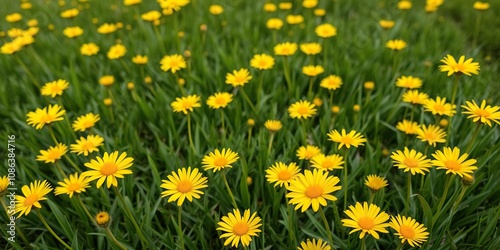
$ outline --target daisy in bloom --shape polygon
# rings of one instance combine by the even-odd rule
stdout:
[[[340,88],[343,83],[341,78],[338,76],[334,75],[330,75],[320,81],[320,86],[329,90],[335,90],[339,88]]]
[[[306,242],[302,241],[300,247],[298,247],[298,250],[329,250],[332,248],[327,244],[328,243],[321,240],[323,239],[317,239],[319,240],[313,239],[312,241],[309,239],[308,238]]]
[[[139,65],[143,65],[147,63],[148,61],[148,56],[138,55],[137,55],[133,57],[132,60],[133,63]]]
[[[141,14],[141,19],[143,19],[145,21],[153,22],[160,19],[162,14],[158,11],[156,10],[152,10],[154,11],[151,11]]]
[[[400,238],[403,245],[407,240],[411,247],[418,247],[427,240],[429,233],[425,231],[428,229],[422,224],[418,223],[414,218],[397,215],[397,217],[392,216],[389,225],[392,228],[396,231],[395,235],[399,236],[399,240]]]
[[[67,19],[76,17],[77,15],[78,17],[79,11],[79,10],[75,8],[71,8],[73,9],[69,9],[61,12],[60,15],[63,18],[67,18]]]
[[[40,150],[40,155],[37,156],[36,160],[39,161],[43,161],[46,163],[54,163],[62,157],[67,151],[67,146],[61,143],[59,143],[59,144],[53,147],[51,147],[47,150]]]
[[[393,26],[394,28],[395,22],[390,20],[384,20],[384,19],[379,21],[379,24],[382,28],[388,30],[386,29],[391,29]]]
[[[487,10],[490,8],[490,4],[486,2],[476,1],[475,3],[474,1],[473,8],[476,10],[482,11]]]
[[[460,57],[458,62],[455,60],[453,56],[449,55],[448,55],[443,59],[440,61],[444,63],[444,65],[439,66],[440,71],[443,72],[447,72],[447,76],[450,76],[454,74],[459,75],[464,74],[470,76],[473,74],[477,75],[480,69],[479,63],[477,62],[472,62],[472,58],[465,60],[465,56],[463,55]]]
[[[218,92],[220,93],[215,93],[215,94],[208,97],[207,102],[206,102],[209,107],[213,109],[225,108],[230,102],[232,102],[233,95],[229,93],[225,92]]]
[[[90,182],[88,178],[78,174],[79,173],[73,173],[75,174],[69,176],[69,178],[65,178],[62,182],[58,182],[59,186],[55,188],[55,195],[67,194],[71,199],[75,192],[77,193],[81,193],[86,191],[87,190],[85,189],[90,187],[89,182]]]
[[[432,99],[427,100],[424,104],[425,111],[432,112],[433,115],[445,115],[451,117],[456,113],[456,105],[453,105],[449,103],[446,103],[446,98],[436,97],[436,100]]]
[[[211,152],[202,159],[202,164],[204,169],[207,170],[212,170],[215,172],[225,168],[232,168],[231,164],[235,163],[239,158],[237,153],[232,151],[231,149],[225,149],[225,148],[220,151],[216,148],[214,152]]]
[[[294,43],[287,42],[278,44],[274,47],[274,51],[275,55],[286,56],[290,56],[294,54],[298,48],[298,45],[295,43]]]
[[[403,49],[407,47],[407,43],[405,41],[398,39],[394,39],[396,40],[390,40],[386,43],[386,47],[393,50],[398,51]]]
[[[269,131],[273,133],[277,132],[282,128],[282,124],[281,121],[277,120],[267,120],[264,124],[265,128]]]
[[[297,24],[303,23],[304,19],[302,15],[287,15],[286,17],[286,21],[287,23],[292,25]]]
[[[114,32],[119,28],[114,24],[105,23],[98,27],[97,32],[101,34],[109,34]]]
[[[114,82],[115,80],[113,75],[105,75],[99,78],[99,84],[103,86],[107,87],[111,86]]]
[[[398,87],[410,89],[420,88],[422,85],[422,81],[420,78],[411,76],[400,76],[396,81],[396,86]]]
[[[116,44],[112,46],[111,47],[107,53],[107,57],[112,60],[121,58],[122,57],[126,54],[127,50],[125,46],[121,44]]]
[[[300,44],[300,50],[307,55],[315,55],[320,53],[322,49],[321,45],[318,43],[314,43],[314,42],[312,43],[306,43]]]
[[[325,24],[321,24],[316,27],[315,30],[316,35],[323,38],[327,38],[332,37],[337,35],[337,29],[332,25],[327,23]]]
[[[265,54],[257,54],[253,56],[253,57],[250,61],[251,68],[252,67],[261,70],[267,70],[273,68],[274,64],[275,64],[275,60],[272,56]]]
[[[274,186],[275,187],[279,185],[281,187],[284,185],[286,188],[290,183],[290,181],[294,179],[299,173],[300,172],[300,168],[293,162],[288,165],[287,165],[282,162],[276,162],[275,164],[270,167],[265,171],[267,180],[270,184],[275,183]]]
[[[305,212],[311,205],[314,212],[318,211],[319,207],[327,205],[327,200],[335,201],[338,199],[330,193],[332,193],[341,189],[341,186],[336,186],[340,181],[338,177],[334,176],[328,176],[328,172],[315,169],[311,172],[310,170],[305,170],[304,174],[298,174],[296,178],[292,180],[286,188],[289,191],[286,197],[291,198],[289,204],[296,205],[295,210],[301,208],[301,212]]]
[[[84,30],[77,26],[73,26],[75,27],[68,27],[63,30],[63,34],[67,37],[70,38],[74,38],[79,36],[83,34]]]
[[[130,6],[138,4],[142,2],[142,0],[124,0],[123,2],[125,6]]]
[[[89,154],[90,153],[99,151],[98,147],[103,145],[104,140],[105,139],[98,135],[88,135],[87,138],[81,137],[80,136],[80,140],[76,140],[76,144],[72,144],[70,145],[71,151],[69,152],[73,153],[77,153],[77,155],[83,154],[84,156],[88,156]]]
[[[13,54],[21,50],[23,46],[21,44],[13,42],[8,42],[4,44],[3,44],[0,49],[0,53],[5,54],[9,54],[7,55]]]
[[[224,246],[231,244],[232,247],[239,247],[240,242],[244,247],[248,247],[252,240],[251,236],[257,236],[257,233],[262,231],[258,228],[262,226],[260,223],[261,219],[255,211],[252,215],[249,209],[245,210],[242,216],[238,209],[233,209],[233,212],[228,214],[227,216],[223,216],[218,224],[220,226],[216,229],[224,232],[220,237],[220,239],[227,238],[224,243]]]
[[[160,187],[167,189],[160,194],[162,198],[169,196],[168,202],[177,201],[177,206],[182,206],[185,199],[189,200],[191,202],[194,198],[199,199],[201,194],[204,194],[200,189],[208,187],[207,182],[207,178],[200,173],[197,168],[191,169],[191,167],[186,168],[178,169],[177,174],[174,170],[170,175],[167,176],[168,180],[162,180],[163,184],[162,183]]]
[[[388,184],[387,180],[383,177],[375,175],[368,175],[365,180],[364,184],[368,187],[369,187],[372,192],[376,192],[383,188],[383,187],[388,186]]]
[[[281,19],[277,18],[269,18],[266,23],[266,27],[269,29],[276,30],[280,30],[283,25],[283,21]]]
[[[344,164],[343,157],[339,155],[335,154],[326,156],[324,154],[320,153],[312,158],[311,161],[311,165],[316,168],[322,170],[326,171],[330,171],[336,169],[342,169],[343,167],[342,165]]]
[[[342,148],[344,146],[348,148],[352,146],[357,147],[360,145],[365,145],[362,143],[366,142],[366,139],[359,133],[354,130],[351,130],[347,135],[345,129],[342,129],[341,133],[340,133],[336,130],[332,130],[331,132],[326,135],[330,136],[328,140],[333,141],[339,143],[338,149]]]
[[[435,147],[437,142],[438,143],[443,143],[445,142],[446,134],[442,129],[437,126],[431,124],[430,126],[422,125],[417,131],[417,138],[424,142],[428,142],[430,146],[431,145]]]
[[[479,107],[473,99],[472,102],[466,100],[466,105],[461,106],[467,111],[462,111],[463,115],[464,114],[470,115],[466,118],[472,119],[474,122],[486,124],[491,127],[492,126],[491,121],[496,122],[494,123],[500,124],[500,117],[499,106],[494,106],[486,105],[486,100],[482,101]]]
[[[78,117],[73,123],[72,126],[75,132],[79,132],[78,131],[82,132],[90,128],[94,127],[96,123],[100,120],[100,118],[99,114],[88,113],[88,114],[83,115]]]
[[[183,56],[182,56],[178,54],[174,54],[172,55],[164,56],[161,60],[160,62],[161,66],[161,70],[165,72],[170,71],[175,74],[176,71],[178,71],[183,68],[186,68],[186,62]]]
[[[301,160],[309,160],[313,158],[315,156],[321,153],[321,151],[319,147],[312,145],[309,145],[305,146],[301,146],[297,151],[297,157]]]
[[[398,9],[403,10],[407,10],[412,8],[412,2],[411,2],[407,0],[402,0],[398,2],[397,7]]]
[[[405,146],[404,151],[398,150],[392,153],[391,157],[395,166],[400,169],[404,169],[404,173],[410,171],[413,176],[417,173],[425,175],[425,172],[429,172],[429,168],[431,168],[431,160],[427,159],[427,157],[421,153],[416,151],[415,149],[410,150]]]
[[[199,102],[201,98],[197,95],[190,95],[186,97],[176,98],[176,100],[171,103],[172,109],[173,107],[174,112],[182,112],[187,115],[188,113],[193,111],[193,108],[197,108],[202,106]]]
[[[444,169],[447,171],[446,174],[450,173],[459,175],[461,177],[470,177],[474,170],[478,170],[477,166],[472,166],[478,162],[474,159],[465,160],[470,156],[466,153],[460,156],[460,149],[456,147],[452,149],[449,147],[444,147],[442,151],[438,149],[432,156],[436,159],[432,161],[432,165],[436,166],[438,170],[439,169]]]
[[[302,118],[306,119],[315,115],[317,111],[314,105],[308,101],[302,100],[292,104],[288,109],[289,115],[293,118],[302,119]]]
[[[379,207],[374,204],[368,205],[367,201],[363,203],[363,204],[356,202],[355,206],[350,205],[348,210],[343,212],[351,219],[342,219],[343,226],[348,227],[355,228],[349,233],[351,234],[358,231],[361,231],[359,238],[362,239],[365,235],[367,233],[373,236],[374,238],[379,239],[379,234],[376,232],[384,233],[388,233],[386,227],[388,227],[390,223],[386,223],[389,219],[389,215],[383,211],[381,212]]]
[[[309,66],[305,66],[302,68],[302,72],[306,75],[310,77],[314,77],[324,72],[324,68],[320,65],[307,65]]]
[[[117,178],[124,178],[124,175],[128,174],[132,174],[132,170],[128,169],[132,166],[134,158],[126,156],[128,155],[124,152],[119,155],[119,151],[116,151],[110,154],[109,155],[106,151],[103,158],[97,156],[95,160],[93,158],[91,161],[84,164],[87,167],[91,169],[83,173],[82,176],[89,177],[89,181],[93,180],[98,179],[96,186],[99,189],[106,180],[107,188],[108,188],[112,185],[116,187],[118,186]]]
[[[69,84],[66,80],[60,79],[58,80],[46,83],[45,84],[41,89],[41,94],[45,96],[50,96],[53,98],[57,96],[58,95],[62,95],[63,91],[68,88]]]
[[[15,213],[19,213],[17,219],[24,215],[28,215],[34,205],[37,208],[41,208],[40,201],[48,199],[45,196],[53,190],[50,185],[46,180],[42,181],[37,180],[29,184],[31,185],[25,185],[21,188],[23,195],[16,195],[15,208]]]
[[[6,191],[10,183],[10,182],[7,175],[0,177],[0,198],[3,199],[3,197],[6,193]]]
[[[49,106],[42,109],[38,108],[33,112],[29,112],[27,115],[27,122],[28,124],[33,126],[37,129],[41,129],[44,125],[49,124],[56,121],[59,121],[65,119],[62,117],[65,113],[65,110],[61,110],[61,106],[57,105],[59,104],[55,104],[53,105],[49,105]]]
[[[243,86],[247,83],[252,79],[252,77],[249,72],[248,69],[242,68],[238,70],[233,70],[233,72],[231,73],[227,73],[226,78],[226,84],[230,84],[234,87]]]
[[[220,15],[224,10],[222,6],[220,5],[214,4],[209,6],[209,12],[214,15]]]
[[[402,99],[403,102],[410,103],[414,105],[421,104],[423,104],[428,100],[429,96],[425,93],[421,93],[417,90],[408,90],[403,94]]]
[[[80,48],[80,52],[81,54],[86,56],[90,56],[94,55],[98,53],[100,49],[95,43],[84,43]]]
[[[406,134],[417,134],[417,132],[420,128],[420,126],[417,122],[407,121],[409,120],[404,120],[400,122],[398,122],[398,124],[396,126],[397,129],[405,133]]]

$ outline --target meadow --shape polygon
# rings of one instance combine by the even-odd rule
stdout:
[[[123,0],[105,1],[89,0],[12,0],[0,7],[0,155],[1,249],[336,249],[500,249],[500,132],[499,71],[500,31],[497,25],[500,2],[373,0],[252,0]]]

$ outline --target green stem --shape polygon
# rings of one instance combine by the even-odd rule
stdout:
[[[313,77],[310,77],[309,84],[308,92],[307,97],[310,99],[312,99],[311,93],[312,94],[313,81]]]
[[[455,77],[453,85],[452,96],[451,103],[452,109],[454,104],[455,105],[456,102],[455,101],[457,95],[458,89],[458,82],[459,76],[457,75],[455,75]],[[449,119],[449,123],[447,131],[447,139],[445,143],[445,146],[448,146],[451,137],[451,133],[450,135],[452,124],[453,126],[452,120],[454,116],[451,116]]]
[[[79,172],[83,172],[82,171],[71,159],[66,153],[64,156],[67,161]]]
[[[179,236],[179,244],[183,250],[185,249],[184,246],[183,234],[182,227],[182,206],[178,206],[178,218]]]
[[[437,220],[438,219],[442,208],[446,199],[449,188],[451,183],[452,175],[448,174],[446,179],[445,188],[441,199],[439,203],[435,214],[433,219],[433,223],[431,224],[435,225],[434,224]]]
[[[333,106],[333,101],[334,91],[332,90],[330,90],[329,106],[330,110]]]
[[[105,227],[105,231],[107,235],[115,245],[117,245],[120,249],[124,250],[128,249],[126,247],[117,240],[109,228],[110,227]]]
[[[319,209],[319,213],[322,219],[326,229],[329,242],[330,247],[331,246],[334,246],[333,241],[332,232],[331,230],[328,222],[323,211],[322,206],[320,206]]]
[[[16,53],[15,55],[15,59],[16,58],[18,62],[24,70],[28,75],[37,88],[41,88],[41,86],[39,82],[36,79],[32,73],[19,57]]]
[[[475,26],[475,30],[473,40],[472,47],[474,48],[476,47],[479,34],[481,18],[481,14],[480,13],[477,17]]]
[[[82,208],[93,224],[96,224],[94,217],[92,216],[85,205],[81,199],[79,195],[75,195],[75,196]]]
[[[73,249],[61,239],[52,229],[48,224],[41,214],[38,209],[35,209],[35,211],[38,216],[44,225],[53,236],[64,246],[68,249],[74,250]]]
[[[248,134],[247,147],[250,147],[251,140],[252,134],[252,128],[249,128],[248,130]]]
[[[361,244],[361,250],[366,250],[366,238],[368,237],[363,237]]]
[[[463,185],[461,190],[461,194],[460,192],[459,196],[454,204],[452,208],[452,213],[453,215],[456,211],[460,203],[464,196],[467,189],[467,186]]]
[[[58,142],[59,143],[56,138],[52,127],[50,123],[47,127],[48,127],[49,133],[51,137],[57,146]]]
[[[290,71],[288,65],[288,60],[286,55],[283,59],[283,67],[285,75],[285,78],[288,85],[289,91],[289,92],[293,93],[292,83],[290,75]]]
[[[161,50],[162,54],[166,55],[166,51],[164,47],[163,41],[159,32],[159,30],[157,26],[153,24],[153,28],[156,36],[157,36],[158,42],[160,46],[159,46]],[[177,35],[177,39],[178,41],[178,37]]]
[[[59,161],[55,161],[55,163],[54,163],[57,169],[64,178],[68,178],[67,176],[58,162]]]
[[[412,191],[411,176],[413,175],[409,172],[408,171],[407,180],[407,188],[406,205],[405,210],[407,214],[409,213],[410,209],[410,198]]]
[[[245,99],[250,106],[255,115],[258,116],[258,113],[255,107],[249,98],[244,90],[244,88],[243,87],[239,88],[241,89],[241,93],[242,93]]]
[[[226,133],[225,128],[225,118],[223,110],[222,109],[220,110],[221,116],[222,130],[221,135],[222,133],[222,138],[223,146],[225,146]]]
[[[260,72],[259,81],[259,83],[257,91],[257,104],[259,108],[259,111],[261,106],[261,104],[260,106],[261,96],[261,92],[264,92],[263,88],[262,90],[264,72]]]
[[[344,212],[347,208],[347,202],[348,184],[348,168],[347,164],[348,160],[348,150],[346,149],[344,149],[344,161],[345,163],[343,171],[344,173],[344,181],[343,185],[344,195]]]
[[[286,189],[285,191],[285,197],[287,202],[286,204],[288,212],[288,226],[290,237],[290,247],[293,248],[295,247],[297,243],[295,237],[295,232],[294,227],[296,224],[295,222],[294,224],[292,220],[294,215],[293,212],[292,207],[289,203],[288,197],[286,197],[287,192],[288,193]]]
[[[268,152],[267,150],[268,159],[271,153],[272,145],[274,138],[275,133],[273,132],[271,132],[268,146]]]
[[[238,208],[238,207],[233,194],[228,183],[226,177],[225,172],[223,169],[222,172],[223,180],[225,184],[234,206],[234,208]]]
[[[308,145],[307,140],[307,133],[306,124],[306,120],[305,120],[301,121],[303,136],[304,144],[304,145]]]
[[[187,114],[188,130],[188,136],[190,144],[191,147],[194,153],[196,153],[196,148],[195,150],[194,144],[192,139],[191,124],[191,117],[190,113]]]
[[[470,154],[470,150],[471,150],[479,131],[481,124],[479,123],[477,123],[472,137],[471,140],[470,140],[465,152]]]

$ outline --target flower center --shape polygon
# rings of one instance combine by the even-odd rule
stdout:
[[[186,101],[182,103],[183,108],[186,109],[190,109],[192,107],[192,103],[187,101]]]
[[[177,190],[182,193],[186,193],[192,190],[192,183],[190,181],[186,180],[181,180],[177,185]]]
[[[463,64],[458,64],[456,65],[455,66],[455,72],[461,72],[465,71],[465,68]]]
[[[426,132],[424,135],[424,136],[426,140],[434,140],[436,137],[434,133],[430,132]]]
[[[280,171],[278,174],[278,179],[281,180],[285,180],[285,181],[290,179],[292,175],[291,174],[288,170],[282,170],[284,171]]]
[[[434,107],[433,107],[436,112],[443,112],[445,111],[445,107],[443,105],[439,104],[435,104]]]
[[[475,111],[475,114],[482,117],[489,117],[491,115],[488,111],[481,109],[479,109]]]
[[[61,155],[60,152],[59,152],[56,150],[51,150],[48,155],[47,158],[53,160],[60,159]]]
[[[47,124],[52,122],[54,119],[54,117],[48,114],[44,115],[41,119],[41,123],[47,123]]]
[[[307,114],[309,110],[308,108],[304,106],[301,106],[297,108],[297,112],[302,115],[303,115]]]
[[[341,142],[347,145],[351,145],[353,142],[353,138],[351,137],[342,137],[341,140]]]
[[[53,93],[57,93],[61,91],[62,90],[58,87],[60,86],[54,85],[51,87],[51,92]]]
[[[214,161],[214,165],[219,167],[226,166],[227,164],[227,159],[223,157],[218,157],[220,158],[216,158]]]
[[[333,166],[333,161],[332,161],[329,159],[325,159],[322,164],[321,164],[323,168],[328,169],[332,168]]]
[[[364,217],[359,219],[358,224],[362,229],[367,230],[371,230],[375,225],[373,219],[366,217]]]
[[[69,185],[68,184],[67,190],[68,188],[68,191],[72,192],[77,190],[81,188],[80,184],[78,183],[73,183]]]
[[[28,196],[27,196],[25,200],[23,205],[26,207],[29,206],[33,205],[33,203],[34,203],[38,200],[38,196],[36,194],[32,194]]]
[[[118,168],[116,164],[108,162],[109,163],[105,163],[101,168],[101,174],[106,175],[112,175],[117,172]]]
[[[406,238],[409,239],[413,239],[415,237],[415,233],[413,229],[411,227],[404,225],[402,225],[400,229],[400,234]]]
[[[241,236],[245,235],[248,231],[249,227],[247,223],[243,222],[237,222],[233,227],[233,233],[239,236]]]
[[[81,147],[83,151],[87,151],[94,147],[93,143],[89,142],[85,142]]]
[[[90,127],[94,126],[94,122],[89,120],[84,121],[82,123],[82,127],[86,128],[90,128]]]
[[[174,61],[171,61],[169,64],[171,68],[175,68],[178,67],[178,62]]]
[[[460,165],[457,161],[453,160],[449,160],[445,162],[445,165],[448,169],[456,171],[460,170],[461,166]]]
[[[319,185],[312,185],[308,187],[307,188],[305,193],[307,197],[312,198],[316,198],[322,195],[323,193],[323,188]]]
[[[215,103],[219,105],[223,105],[227,102],[226,101],[224,97],[219,97],[215,99]]]
[[[260,60],[258,64],[260,65],[258,66],[265,67],[266,67],[267,63],[265,60],[261,60],[261,62]]]
[[[407,157],[404,161],[404,165],[405,165],[410,168],[417,168],[418,166],[418,161],[414,159],[408,158]]]

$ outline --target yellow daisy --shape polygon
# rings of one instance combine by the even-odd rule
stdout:
[[[479,107],[474,100],[471,101],[473,102],[467,101],[466,102],[467,105],[461,105],[467,111],[462,111],[463,114],[467,114],[470,115],[466,118],[472,119],[474,122],[486,124],[491,127],[492,126],[491,121],[496,122],[494,123],[500,124],[500,115],[499,106],[494,106],[486,105],[486,101],[484,99]]]
[[[281,188],[284,184],[285,187],[289,186],[291,180],[292,180],[299,174],[300,170],[300,168],[293,162],[288,165],[287,165],[282,162],[276,162],[275,164],[270,167],[265,171],[267,180],[270,184],[275,183],[274,186],[275,187],[279,185]]]
[[[98,27],[97,32],[101,34],[109,34],[114,32],[118,29],[117,25],[108,23],[105,23]]]
[[[314,43],[306,43],[300,44],[300,50],[307,55],[315,55],[320,53],[322,49],[321,45],[318,43],[312,42]]]
[[[396,81],[396,86],[402,88],[412,89],[419,88],[422,86],[422,81],[420,78],[411,76],[400,76]]]
[[[340,88],[343,83],[341,78],[338,76],[334,75],[330,75],[320,81],[320,86],[329,90],[334,90]]]
[[[143,65],[147,63],[148,61],[148,56],[142,55],[137,55],[133,57],[132,60],[133,63],[139,65]]]
[[[386,47],[393,50],[398,51],[403,49],[407,47],[407,43],[405,41],[398,39],[393,39],[395,40],[390,40],[386,43]]]
[[[68,27],[63,30],[63,34],[67,37],[70,38],[74,38],[79,36],[83,34],[84,30],[77,26],[73,26],[75,27]]]
[[[231,164],[235,163],[239,158],[237,153],[233,152],[231,149],[227,149],[223,148],[221,152],[217,149],[216,148],[214,152],[211,152],[202,159],[202,164],[204,169],[207,170],[212,170],[215,172],[225,168],[232,168]]]
[[[305,75],[310,77],[314,77],[324,72],[324,68],[320,65],[310,65],[302,67],[302,71]]]
[[[277,120],[267,120],[264,124],[265,128],[269,131],[273,133],[277,132],[282,128],[282,124],[281,121]]]
[[[438,143],[443,143],[445,142],[446,134],[442,129],[437,126],[431,124],[430,126],[422,125],[417,131],[417,136],[421,141],[426,142],[435,147],[437,142]]]
[[[350,205],[348,210],[344,211],[345,213],[350,219],[342,219],[343,226],[348,227],[355,228],[349,233],[351,234],[358,231],[361,231],[359,238],[362,239],[367,233],[373,236],[374,238],[379,239],[379,234],[376,232],[384,233],[388,233],[386,227],[388,227],[390,223],[386,223],[389,219],[389,215],[383,211],[381,212],[379,207],[374,204],[368,205],[367,201],[363,203],[356,202],[355,206]]]
[[[206,102],[209,107],[213,109],[225,108],[233,99],[233,95],[229,93],[225,92],[218,92],[220,93],[215,93],[215,94],[208,97],[207,102]]]
[[[477,166],[473,166],[478,162],[474,159],[467,160],[468,156],[467,152],[460,156],[460,149],[456,147],[452,149],[449,147],[444,147],[443,150],[444,151],[438,150],[432,155],[435,160],[432,161],[432,165],[436,166],[438,170],[439,169],[444,169],[447,171],[446,174],[450,173],[459,175],[461,177],[470,177],[474,170],[478,170]]]
[[[332,37],[337,35],[337,28],[332,25],[327,23],[325,24],[321,24],[316,27],[315,30],[316,35],[323,38],[327,38]]]
[[[199,199],[201,194],[204,194],[200,189],[208,187],[207,182],[207,178],[200,173],[196,167],[191,171],[191,167],[179,169],[178,168],[177,173],[174,171],[169,175],[167,176],[168,180],[162,180],[163,184],[162,183],[160,187],[167,189],[160,194],[162,198],[169,196],[168,202],[177,201],[177,206],[182,206],[185,199],[189,200],[191,202],[194,198]]]
[[[53,147],[49,147],[49,149],[45,150],[40,150],[40,155],[37,156],[36,160],[39,161],[43,161],[46,163],[55,163],[55,161],[61,159],[61,158],[67,151],[67,146],[61,143],[59,143],[59,144]]]
[[[0,199],[3,199],[3,197],[6,193],[6,191],[10,183],[9,179],[7,175],[0,177]]]
[[[263,224],[260,224],[261,220],[255,211],[252,215],[249,209],[245,210],[243,215],[243,217],[238,209],[233,209],[233,213],[229,213],[227,216],[223,216],[218,224],[220,226],[216,229],[224,232],[220,237],[220,239],[227,238],[224,243],[224,246],[231,244],[232,247],[238,247],[240,242],[245,247],[249,246],[252,240],[251,236],[257,236],[257,233],[262,231],[258,228]]]
[[[77,153],[77,155],[83,154],[84,156],[88,156],[89,154],[90,153],[99,151],[98,147],[103,145],[104,139],[104,138],[98,135],[88,135],[87,138],[81,137],[80,136],[80,140],[76,139],[76,144],[72,144],[70,145],[71,151],[69,152],[73,153]]]
[[[366,142],[366,139],[359,133],[354,130],[351,130],[347,135],[345,129],[342,129],[341,133],[340,133],[336,130],[332,130],[331,132],[327,134],[330,138],[327,140],[333,141],[339,143],[338,149],[342,148],[344,146],[348,148],[352,146],[357,147],[360,145],[364,145],[364,142]]]
[[[58,95],[62,95],[63,91],[68,88],[69,84],[66,80],[60,79],[58,80],[46,83],[45,84],[41,89],[41,94],[45,96],[50,96],[53,98],[57,96]]]
[[[321,153],[321,151],[319,147],[312,145],[309,145],[305,146],[301,146],[297,151],[297,157],[301,160],[309,160],[313,158],[315,156]]]
[[[46,180],[42,181],[37,180],[29,184],[31,185],[24,185],[21,190],[24,196],[20,195],[16,195],[15,208],[15,213],[19,213],[17,217],[18,218],[24,215],[28,215],[34,205],[37,208],[41,208],[39,201],[45,200],[48,198],[44,197],[53,190],[50,185]]]
[[[383,177],[375,175],[368,175],[365,180],[364,184],[368,187],[369,187],[372,192],[376,192],[383,188],[383,187],[388,186],[388,184],[387,180]]]
[[[109,214],[106,212],[101,211],[94,217],[95,221],[99,227],[103,228],[107,228],[111,222],[111,218]]]
[[[269,29],[276,30],[280,30],[283,25],[283,21],[281,19],[277,18],[269,18],[266,23],[266,27]]]
[[[293,118],[302,119],[302,118],[306,119],[315,115],[317,111],[314,105],[308,101],[302,100],[292,104],[288,109],[289,115]]]
[[[286,43],[281,43],[276,45],[274,48],[274,53],[275,55],[286,56],[290,56],[294,54],[295,54],[296,50],[297,50],[298,46],[296,43],[284,42]]]
[[[115,80],[113,75],[105,75],[99,78],[99,84],[103,86],[107,87],[111,86],[114,82]]]
[[[323,239],[317,239],[319,240],[313,239],[312,241],[309,239],[308,238],[306,242],[302,241],[300,247],[298,247],[298,250],[329,250],[332,248],[327,244],[328,243],[321,240]]]
[[[100,118],[99,114],[87,113],[89,114],[87,114],[80,116],[73,122],[72,127],[76,133],[77,132],[79,131],[82,132],[90,128],[94,127],[96,123],[100,120]]]
[[[90,56],[94,55],[98,53],[100,49],[95,43],[84,43],[80,48],[80,52],[81,54],[86,56]]]
[[[400,122],[398,122],[398,124],[396,126],[397,129],[407,134],[417,134],[418,129],[419,131],[420,126],[417,122],[407,121],[409,120],[404,120]]]
[[[122,57],[126,54],[127,50],[125,46],[121,44],[116,44],[112,46],[111,47],[107,53],[107,57],[112,60],[121,58]]]
[[[117,178],[124,178],[124,175],[128,174],[132,174],[132,170],[128,169],[132,166],[134,158],[126,156],[128,155],[124,152],[119,155],[119,151],[116,151],[110,154],[109,155],[106,151],[103,158],[97,156],[96,159],[86,163],[84,165],[93,170],[89,170],[83,173],[82,176],[89,177],[89,181],[93,180],[98,179],[96,186],[99,189],[106,180],[107,187],[108,189],[112,185],[116,187],[118,186]]]
[[[427,240],[429,233],[425,231],[428,229],[422,224],[418,223],[414,218],[397,215],[397,217],[391,217],[391,221],[388,225],[396,231],[395,235],[399,236],[399,239],[401,239],[401,243],[404,244],[406,240],[412,247],[418,247]]]
[[[250,61],[251,68],[252,67],[261,70],[267,70],[273,68],[274,64],[275,64],[275,60],[272,56],[265,54],[257,54],[253,56],[253,57]]]
[[[339,155],[335,154],[326,156],[321,153],[311,158],[311,166],[321,170],[330,171],[336,169],[342,169],[344,164],[343,157]]]
[[[165,72],[170,71],[173,73],[183,68],[186,68],[186,62],[183,56],[182,56],[178,54],[174,54],[172,55],[164,56],[161,60],[160,62],[161,66],[161,70]]]
[[[379,21],[379,24],[382,28],[388,30],[386,29],[391,29],[393,26],[394,28],[395,22],[390,20],[385,20],[383,19]]]
[[[59,107],[59,105],[58,104],[50,105],[49,106],[42,109],[38,108],[33,112],[29,112],[27,115],[27,122],[28,124],[33,126],[37,129],[41,129],[44,125],[49,124],[53,122],[62,120],[65,118],[61,117],[65,114],[65,110],[62,110],[60,105]]]
[[[231,73],[227,73],[226,78],[226,84],[230,84],[234,87],[243,86],[247,83],[252,79],[252,77],[249,72],[248,69],[242,68],[238,70],[233,70],[233,72]]]
[[[436,100],[432,99],[428,99],[424,104],[425,111],[432,112],[433,115],[445,115],[451,117],[456,113],[456,105],[453,105],[449,103],[446,103],[446,98],[436,97]]]
[[[479,63],[477,62],[472,62],[472,58],[465,60],[465,56],[463,55],[460,57],[458,63],[453,56],[449,55],[448,55],[443,59],[440,61],[444,63],[444,65],[439,66],[440,71],[443,72],[448,72],[446,76],[450,76],[454,74],[459,75],[464,74],[470,76],[473,74],[477,75],[480,69]]]
[[[402,97],[403,102],[414,104],[414,105],[419,104],[424,104],[428,99],[429,98],[427,94],[425,93],[421,93],[417,90],[409,90],[405,92]]]
[[[190,95],[186,97],[176,98],[176,100],[171,103],[174,112],[182,112],[187,115],[188,113],[193,111],[193,108],[197,108],[202,106],[199,102],[201,98],[197,95]]]
[[[404,151],[398,150],[392,153],[391,157],[396,167],[400,169],[404,169],[404,173],[410,171],[413,176],[416,172],[425,176],[425,172],[429,172],[429,168],[431,168],[431,160],[427,159],[427,157],[421,153],[416,151],[415,149],[410,150],[405,146]]]
[[[62,182],[58,182],[59,186],[55,188],[55,195],[67,194],[71,199],[75,192],[77,193],[81,193],[86,191],[87,190],[85,189],[90,187],[89,183],[90,181],[88,178],[78,174],[79,173],[73,173],[75,174],[69,176],[69,178],[65,178]]]
[[[315,169],[311,172],[310,170],[305,170],[304,174],[298,174],[296,178],[292,180],[286,188],[289,191],[286,197],[291,198],[289,204],[296,205],[295,210],[302,208],[301,212],[306,211],[311,205],[314,212],[318,211],[319,207],[327,205],[327,200],[336,201],[337,198],[330,194],[341,189],[341,186],[336,186],[340,181],[338,177],[334,176],[328,176],[328,172]]]

